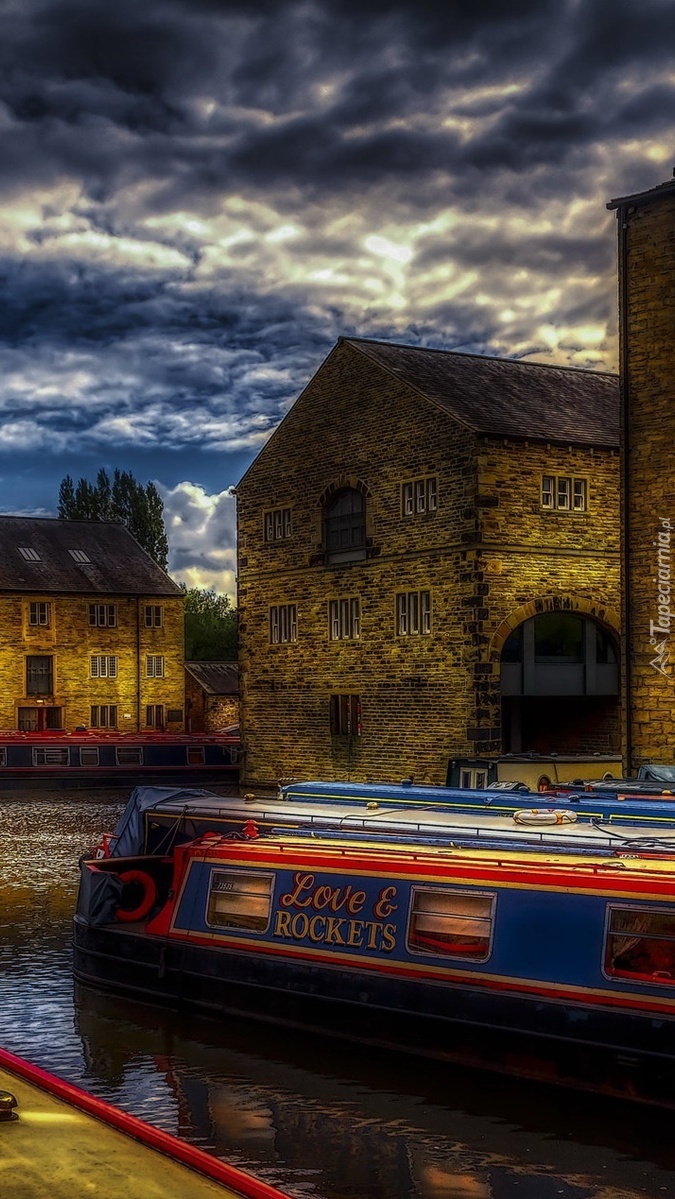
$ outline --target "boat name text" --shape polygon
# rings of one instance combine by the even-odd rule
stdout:
[[[292,889],[279,896],[279,909],[275,912],[273,936],[299,940],[308,939],[312,942],[346,947],[389,952],[396,947],[396,925],[387,920],[397,909],[395,885],[382,887],[372,905],[370,912],[364,911],[368,904],[366,892],[348,884],[341,886],[317,884],[314,873],[298,872],[294,875]]]

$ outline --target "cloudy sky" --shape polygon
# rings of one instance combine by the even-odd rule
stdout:
[[[670,179],[675,161],[675,4],[667,0],[175,0],[0,0],[0,510],[54,514],[62,475],[94,477],[99,467],[131,469],[140,481],[155,480],[164,495],[174,577],[233,590],[234,502],[230,490],[341,333],[588,367],[617,369],[615,218],[606,201]]]

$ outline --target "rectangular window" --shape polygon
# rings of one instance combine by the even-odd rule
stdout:
[[[105,655],[91,655],[90,660],[90,674],[92,678],[116,678],[118,673],[118,661],[117,656]]]
[[[610,907],[605,947],[604,969],[609,976],[629,979],[640,982],[675,985],[675,913],[633,908]]]
[[[335,735],[351,735],[360,736],[362,731],[361,724],[361,706],[360,695],[331,695],[330,700],[330,721],[331,733]]]
[[[360,639],[360,602],[357,596],[338,600],[329,600],[329,635],[331,640]]]
[[[487,894],[438,890],[424,887],[413,887],[411,908],[408,925],[407,945],[411,952],[484,960],[489,956],[495,897]]]
[[[47,602],[36,601],[29,604],[29,625],[36,626],[49,627],[51,623],[51,604]]]
[[[7,764],[7,747],[0,747],[0,767],[5,767]]]
[[[190,765],[200,765],[205,763],[205,748],[202,746],[186,746],[187,764]]]
[[[415,514],[434,513],[437,509],[437,477],[427,477],[408,481],[402,484],[402,512],[404,516],[411,516]]]
[[[40,556],[34,548],[30,547],[18,547],[18,551],[25,560],[31,562],[40,562],[41,560]]]
[[[291,536],[291,508],[278,508],[264,513],[263,521],[264,533],[264,538],[266,542],[270,542],[287,538]]]
[[[89,625],[100,627],[115,627],[117,623],[116,618],[116,605],[112,604],[89,604]]]
[[[117,705],[91,705],[91,714],[90,727],[95,728],[117,728]]]
[[[272,901],[274,876],[261,873],[246,873],[235,871],[212,870],[206,917],[207,924],[213,927],[237,929],[251,932],[264,933],[269,925]]]
[[[85,550],[77,549],[70,549],[69,552],[74,561],[80,564],[91,564],[91,560]]]
[[[99,748],[96,746],[81,746],[79,749],[79,761],[81,766],[99,766]]]
[[[164,707],[160,704],[151,704],[146,706],[146,727],[155,729],[159,731],[163,730],[164,726]]]
[[[566,476],[543,475],[541,483],[541,505],[543,509],[572,512],[584,512],[587,508],[587,483],[585,479]]]
[[[295,604],[272,606],[270,610],[270,644],[277,644],[297,641],[297,612]]]
[[[151,678],[164,678],[164,656],[160,655],[147,655],[146,660],[146,677]]]
[[[418,635],[428,635],[431,631],[431,596],[429,591],[398,593],[396,599],[397,632],[399,636]]]
[[[66,747],[62,748],[56,747],[33,747],[32,752],[32,762],[34,766],[58,765],[69,766],[69,749]]]
[[[163,609],[161,605],[145,605],[144,613],[145,627],[154,628],[162,627],[163,621]]]
[[[121,765],[143,765],[143,752],[142,747],[124,746],[115,746],[115,756],[116,764]]]
[[[49,656],[27,656],[26,661],[26,689],[28,695],[51,695],[53,691],[53,657]]]

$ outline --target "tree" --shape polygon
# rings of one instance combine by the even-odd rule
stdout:
[[[232,607],[228,596],[216,593],[214,589],[188,588],[181,583],[185,596],[185,623],[186,659],[196,661],[236,661],[238,652],[237,610]]]
[[[132,474],[115,469],[112,484],[106,470],[102,468],[98,472],[95,485],[80,477],[76,486],[71,476],[67,475],[61,482],[59,490],[58,517],[62,519],[104,521],[116,521],[124,524],[146,552],[166,571],[168,557],[168,545],[163,516],[163,502],[155,485],[151,482],[144,486],[136,481]]]

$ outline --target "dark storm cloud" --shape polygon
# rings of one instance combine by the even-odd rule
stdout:
[[[0,14],[0,445],[3,463],[30,451],[60,463],[70,453],[100,453],[114,466],[132,452],[156,456],[172,514],[174,559],[183,572],[232,573],[233,503],[228,475],[200,490],[199,462],[223,449],[254,454],[340,334],[373,336],[489,353],[532,355],[582,366],[615,365],[614,219],[605,212],[606,199],[657,184],[669,173],[675,102],[672,62],[675,10],[670,0],[384,0],[147,0],[97,4],[87,0],[7,0]]]

